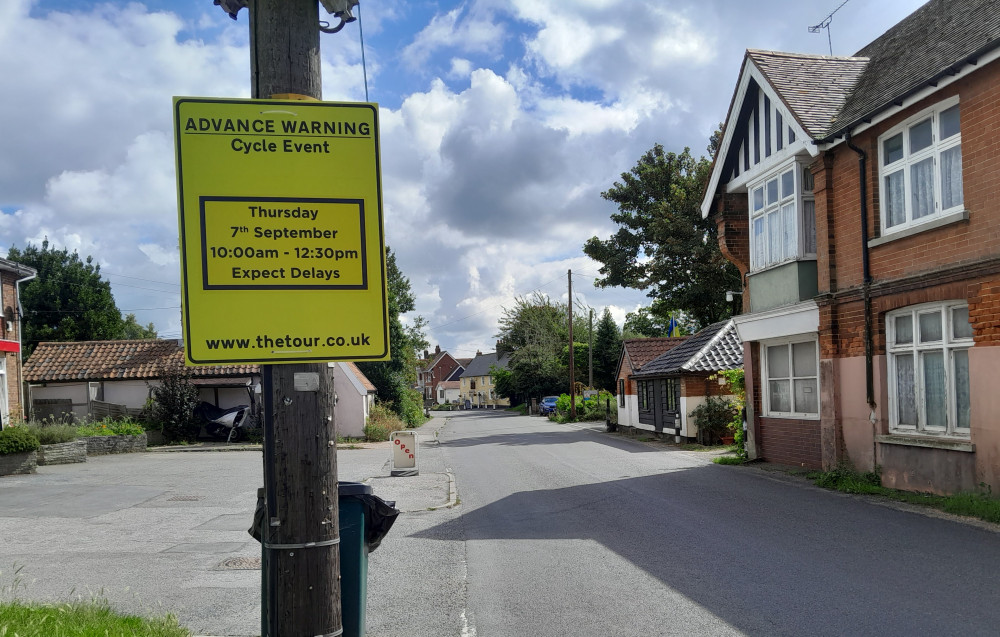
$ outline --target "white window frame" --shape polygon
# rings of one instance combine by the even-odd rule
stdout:
[[[890,433],[928,435],[968,439],[972,428],[958,427],[955,352],[962,351],[968,352],[974,345],[970,324],[968,337],[958,337],[954,336],[953,309],[969,308],[965,301],[949,301],[909,306],[886,314],[887,387],[889,391]],[[930,427],[927,422],[923,359],[921,354],[942,351],[945,364],[946,427]],[[899,424],[898,367],[898,356],[912,355],[916,419],[916,425]],[[942,341],[921,342],[919,331],[919,316],[936,312],[941,314]],[[911,344],[897,344],[896,317],[911,316]]]
[[[793,160],[784,163],[777,169],[748,184],[748,196],[751,272],[759,271],[788,262],[816,257],[814,233],[811,243],[806,235],[806,221],[805,217],[807,205],[811,208],[813,216],[812,227],[815,234],[815,207],[813,191],[805,189],[811,180],[811,172],[807,183],[806,173],[809,169],[806,164]],[[782,254],[779,258],[770,254],[771,250],[770,234],[772,221],[778,221],[783,231],[785,227],[785,211],[792,205],[791,215],[795,225],[792,230],[795,244],[791,254]],[[782,189],[782,177],[790,172],[793,177],[792,193],[785,194]],[[776,200],[768,199],[768,184],[776,181]],[[761,246],[757,238],[755,226],[759,221],[763,230]],[[783,249],[788,246],[782,241]],[[761,204],[758,208],[758,196]]]
[[[822,408],[820,390],[820,360],[818,338],[814,333],[809,335],[800,335],[765,341],[761,341],[760,362],[762,371],[761,378],[761,404],[765,416],[775,418],[789,418],[809,420],[819,420]],[[783,376],[779,379],[787,378],[789,382],[790,402],[793,410],[785,412],[772,410],[770,403],[770,383],[772,379],[768,367],[768,348],[787,346],[789,359],[788,364],[789,376]],[[795,411],[795,404],[794,381],[812,379],[816,380],[816,413]],[[813,344],[815,355],[815,375],[795,375],[793,363],[793,345],[808,343]]]
[[[959,96],[954,96],[925,109],[888,130],[878,138],[878,158],[880,226],[883,235],[888,235],[919,226],[952,214],[964,212],[964,179],[959,180],[959,203],[944,209],[942,199],[941,154],[957,147],[959,151],[959,168],[961,172],[961,108],[959,108],[959,132],[942,141],[940,131],[940,114],[959,105]],[[933,159],[933,171],[934,211],[917,219],[913,219],[912,180],[912,167],[928,159]],[[890,218],[889,201],[890,189],[885,180],[901,171],[903,178],[903,221],[893,226],[888,226]],[[909,131],[929,117],[931,121],[932,140],[929,146],[914,152],[910,151],[911,141]],[[886,166],[886,142],[898,135],[902,135],[902,157]]]

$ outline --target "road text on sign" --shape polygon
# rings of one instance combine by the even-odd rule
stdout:
[[[376,105],[293,101],[174,98],[178,180],[185,346],[189,364],[355,360],[383,360],[389,357],[388,327],[379,167],[377,109]]]

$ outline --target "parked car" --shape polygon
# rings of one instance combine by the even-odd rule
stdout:
[[[556,404],[558,400],[559,396],[546,396],[539,402],[539,411],[542,416],[556,412]]]

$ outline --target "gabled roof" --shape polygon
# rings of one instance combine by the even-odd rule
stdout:
[[[354,362],[344,362],[343,365],[355,376],[367,393],[377,393],[377,389],[374,385],[356,365]]]
[[[30,382],[85,381],[112,380],[147,380],[158,379],[167,371],[185,369],[182,346],[176,340],[146,339],[72,342],[40,342],[23,366],[24,381]],[[220,365],[216,366],[195,366],[186,368],[194,378],[228,377],[243,376],[259,373],[259,365]]]
[[[451,389],[460,389],[461,385],[460,381],[456,380],[450,380],[446,381],[442,381],[437,384],[437,388],[446,390]]]
[[[456,367],[445,381],[453,381],[458,382],[465,370],[464,366],[460,365]]]
[[[628,360],[632,373],[639,371],[644,366],[664,353],[678,346],[689,337],[670,337],[627,339],[623,341],[622,361]]]
[[[641,371],[633,373],[634,377],[647,377],[677,374],[685,372],[708,372],[741,367],[743,362],[742,344],[737,334],[732,319],[712,324],[693,335],[680,345],[666,352],[642,367]]]
[[[0,259],[0,270],[16,273],[15,274],[20,277],[29,276],[37,274],[37,271],[29,266],[5,259]]]
[[[490,368],[495,365],[501,368],[506,368],[506,364],[509,357],[506,355],[499,359],[496,352],[477,355],[466,368],[461,377],[469,377],[486,376],[490,375]]]
[[[750,49],[746,54],[807,134],[815,139],[825,136],[843,106],[852,88],[868,62],[866,58],[794,54]]]

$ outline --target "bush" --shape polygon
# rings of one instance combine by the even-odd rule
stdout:
[[[377,403],[371,408],[367,422],[364,429],[366,441],[373,442],[387,441],[392,432],[407,429],[406,425],[392,409],[390,404],[383,403]]]
[[[79,436],[76,426],[54,422],[31,422],[25,426],[32,431],[42,445],[55,444],[75,441]]]
[[[415,390],[408,389],[400,393],[398,415],[405,424],[407,428],[412,428],[421,425],[426,420],[423,414],[422,399],[420,393]]]
[[[617,419],[617,413],[614,396],[609,392],[602,389],[597,396],[586,400],[580,395],[575,395],[577,421],[604,421],[607,416],[607,401],[611,400],[613,418],[615,423]],[[568,394],[562,394],[557,401],[556,408],[559,415],[557,419],[561,422],[568,421],[568,416],[570,409],[570,399]]]
[[[39,440],[30,428],[22,426],[9,426],[0,431],[0,455],[7,455],[30,452],[38,449],[40,445]]]
[[[105,418],[104,420],[80,426],[76,429],[79,436],[83,437],[102,436],[129,435],[140,435],[146,432],[143,426],[128,417],[120,419]]]
[[[198,390],[190,381],[189,375],[184,371],[172,371],[164,374],[161,379],[161,385],[153,389],[152,418],[161,425],[164,436],[169,442],[195,441],[200,430],[200,425],[194,415],[194,410],[199,401]]]
[[[729,429],[731,424],[739,415],[737,408],[731,401],[716,397],[708,397],[706,401],[691,411],[690,415],[699,431],[699,437],[703,444],[712,444],[718,441]]]

